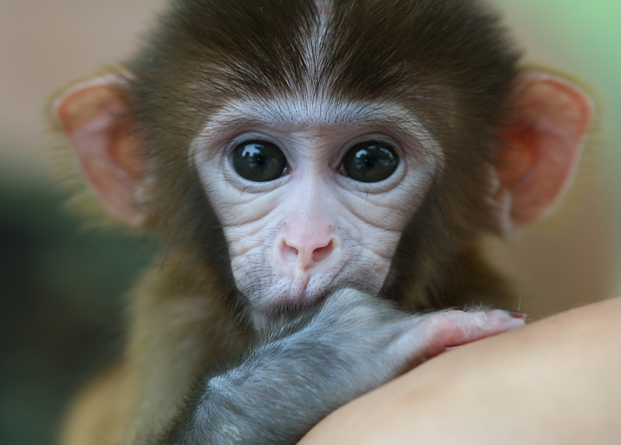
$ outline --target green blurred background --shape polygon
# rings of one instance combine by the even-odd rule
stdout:
[[[0,445],[53,444],[71,394],[98,369],[118,353],[123,335],[123,296],[137,274],[149,262],[152,251],[143,242],[83,228],[83,224],[62,208],[65,197],[55,186],[54,164],[44,118],[43,103],[55,88],[130,54],[162,0],[108,0],[104,2],[69,0],[43,1],[1,0],[0,13]],[[520,307],[536,317],[617,294],[621,289],[619,228],[621,153],[621,0],[496,0],[498,7],[504,12],[509,26],[526,50],[528,62],[554,67],[585,80],[595,92],[600,111],[599,131],[574,191],[555,217],[534,230],[519,234],[508,241],[489,240],[489,252],[498,264],[516,278],[523,300]]]

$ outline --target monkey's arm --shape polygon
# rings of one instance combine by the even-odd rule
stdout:
[[[240,364],[203,382],[173,425],[160,439],[160,444],[294,444],[313,426],[329,413],[345,403],[386,382],[428,358],[437,355],[447,347],[458,345],[522,326],[524,321],[503,311],[473,312],[450,311],[411,316],[397,310],[385,301],[350,290],[338,292],[329,298],[321,308],[272,331]]]
[[[571,310],[536,322],[524,329],[462,347],[428,362],[377,390],[358,399],[331,414],[307,435],[299,445],[334,443],[348,445],[411,444],[414,437],[418,443],[447,445],[494,444],[519,445],[569,444],[618,444],[621,437],[621,386],[618,381],[621,370],[621,299],[614,299]]]

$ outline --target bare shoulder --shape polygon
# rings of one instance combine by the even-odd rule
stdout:
[[[568,311],[536,322],[522,329],[466,345],[429,361],[416,369],[335,411],[310,432],[301,443],[307,445],[322,443],[357,444],[410,444],[414,438],[417,444],[578,444],[618,444],[621,440],[621,299],[617,298]]]

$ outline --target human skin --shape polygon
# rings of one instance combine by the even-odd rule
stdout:
[[[299,445],[329,444],[352,445],[386,444],[447,445],[577,444],[621,444],[621,299],[614,299],[571,310],[536,322],[524,328],[475,342],[444,353],[385,385],[345,405],[324,419],[303,438]]]

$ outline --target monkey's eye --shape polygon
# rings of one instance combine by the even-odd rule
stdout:
[[[374,182],[378,182],[386,179],[392,175],[398,166],[398,156],[392,148],[384,144],[374,141],[370,141],[357,144],[348,151],[344,157],[342,166],[348,176],[357,181],[369,183]]]
[[[232,156],[232,162],[235,169],[238,174],[245,179],[256,182],[265,182],[275,180],[282,176],[287,164],[285,156],[282,152],[275,144],[265,141],[256,140],[241,143],[235,147]]]

